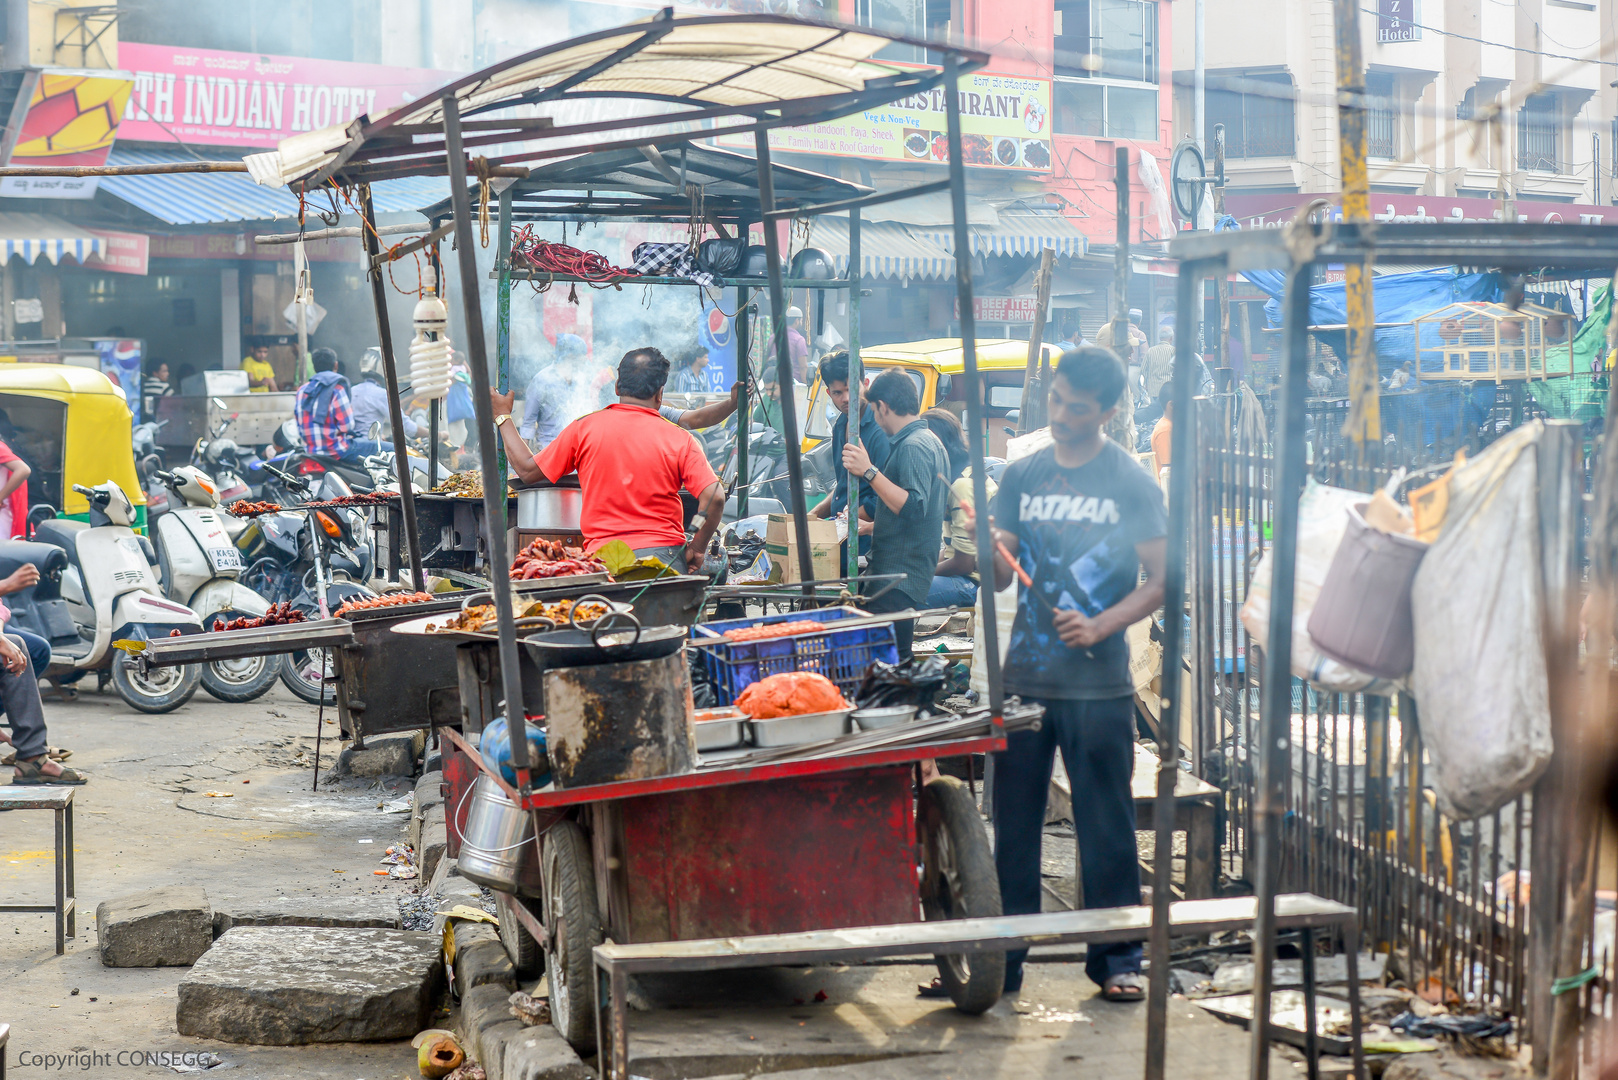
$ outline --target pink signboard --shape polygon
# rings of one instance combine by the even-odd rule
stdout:
[[[287,136],[347,122],[363,113],[376,117],[456,78],[455,72],[123,42],[119,46],[120,66],[134,73],[134,83],[118,134],[122,139],[246,147],[271,147]]]
[[[1494,222],[1500,220],[1500,204],[1491,199],[1372,193],[1369,200],[1375,221],[1389,223],[1429,223]],[[1312,194],[1226,194],[1226,209],[1246,228],[1278,227],[1291,219],[1299,208],[1316,199],[1323,198],[1336,203],[1337,193]],[[1533,223],[1606,224],[1618,225],[1618,207],[1518,199],[1515,203],[1517,221]]]
[[[110,272],[145,276],[148,272],[150,238],[147,234],[91,229],[92,234],[102,237],[106,240],[105,253],[88,264]]]

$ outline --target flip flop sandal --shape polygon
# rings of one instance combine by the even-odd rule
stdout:
[[[48,745],[46,755],[50,758],[58,762],[64,761],[73,754],[72,750]],[[13,766],[16,762],[16,750],[12,750],[0,757],[0,767]]]
[[[1103,996],[1108,1002],[1125,1003],[1139,1002],[1145,998],[1145,988],[1142,977],[1137,973],[1125,973],[1108,978],[1103,985]]]
[[[21,786],[84,785],[88,778],[71,768],[64,767],[60,775],[49,775],[44,773],[38,763],[18,761],[14,765],[13,785]]]
[[[916,997],[928,999],[943,999],[949,997],[949,991],[944,987],[940,978],[936,977],[929,983],[918,984]]]

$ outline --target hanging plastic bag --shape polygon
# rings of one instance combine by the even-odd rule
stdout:
[[[936,695],[944,686],[949,674],[949,662],[943,656],[934,655],[909,659],[893,664],[878,660],[870,664],[855,695],[855,703],[860,709],[913,704],[919,708],[931,708]]]
[[[1443,529],[1421,564],[1411,592],[1416,651],[1411,683],[1419,707],[1421,733],[1433,766],[1433,786],[1442,812],[1457,820],[1487,815],[1530,787],[1549,761],[1553,746],[1542,630],[1543,593],[1536,503],[1538,442],[1544,426],[1535,422],[1508,433],[1452,477]]]
[[[1301,497],[1299,508],[1291,650],[1291,673],[1327,690],[1346,693],[1361,692],[1388,694],[1398,691],[1398,684],[1349,667],[1320,653],[1307,630],[1311,614],[1349,523],[1348,506],[1368,500],[1365,493],[1320,484],[1310,479]],[[1261,648],[1268,642],[1273,549],[1265,552],[1258,564],[1239,616],[1252,641]]]

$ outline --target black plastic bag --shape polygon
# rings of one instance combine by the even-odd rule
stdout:
[[[879,660],[871,663],[855,695],[855,703],[858,708],[912,705],[922,708],[932,707],[937,692],[944,688],[949,672],[949,661],[942,656],[932,655],[920,659],[912,658],[893,665]]]
[[[710,674],[705,658],[706,649],[687,649],[690,680],[694,707],[699,710],[715,708],[719,705],[717,689]]]

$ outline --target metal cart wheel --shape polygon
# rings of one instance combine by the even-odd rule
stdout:
[[[583,1057],[596,1052],[595,990],[591,950],[603,941],[589,844],[581,827],[571,819],[557,822],[545,835],[542,852],[545,922],[550,938],[545,947],[545,962],[553,1025]]]
[[[536,979],[544,970],[544,957],[541,945],[511,911],[514,906],[520,904],[532,910],[538,907],[537,901],[532,902],[501,892],[494,893],[499,919],[499,935],[512,961],[515,972],[521,979]]]
[[[978,809],[965,784],[953,777],[939,776],[923,787],[919,817],[922,859],[921,896],[924,916],[928,921],[1001,916],[1002,906],[995,863]],[[984,1012],[998,1001],[1004,989],[1005,957],[1003,952],[970,953],[935,957],[942,982],[956,1008],[973,1016]]]

